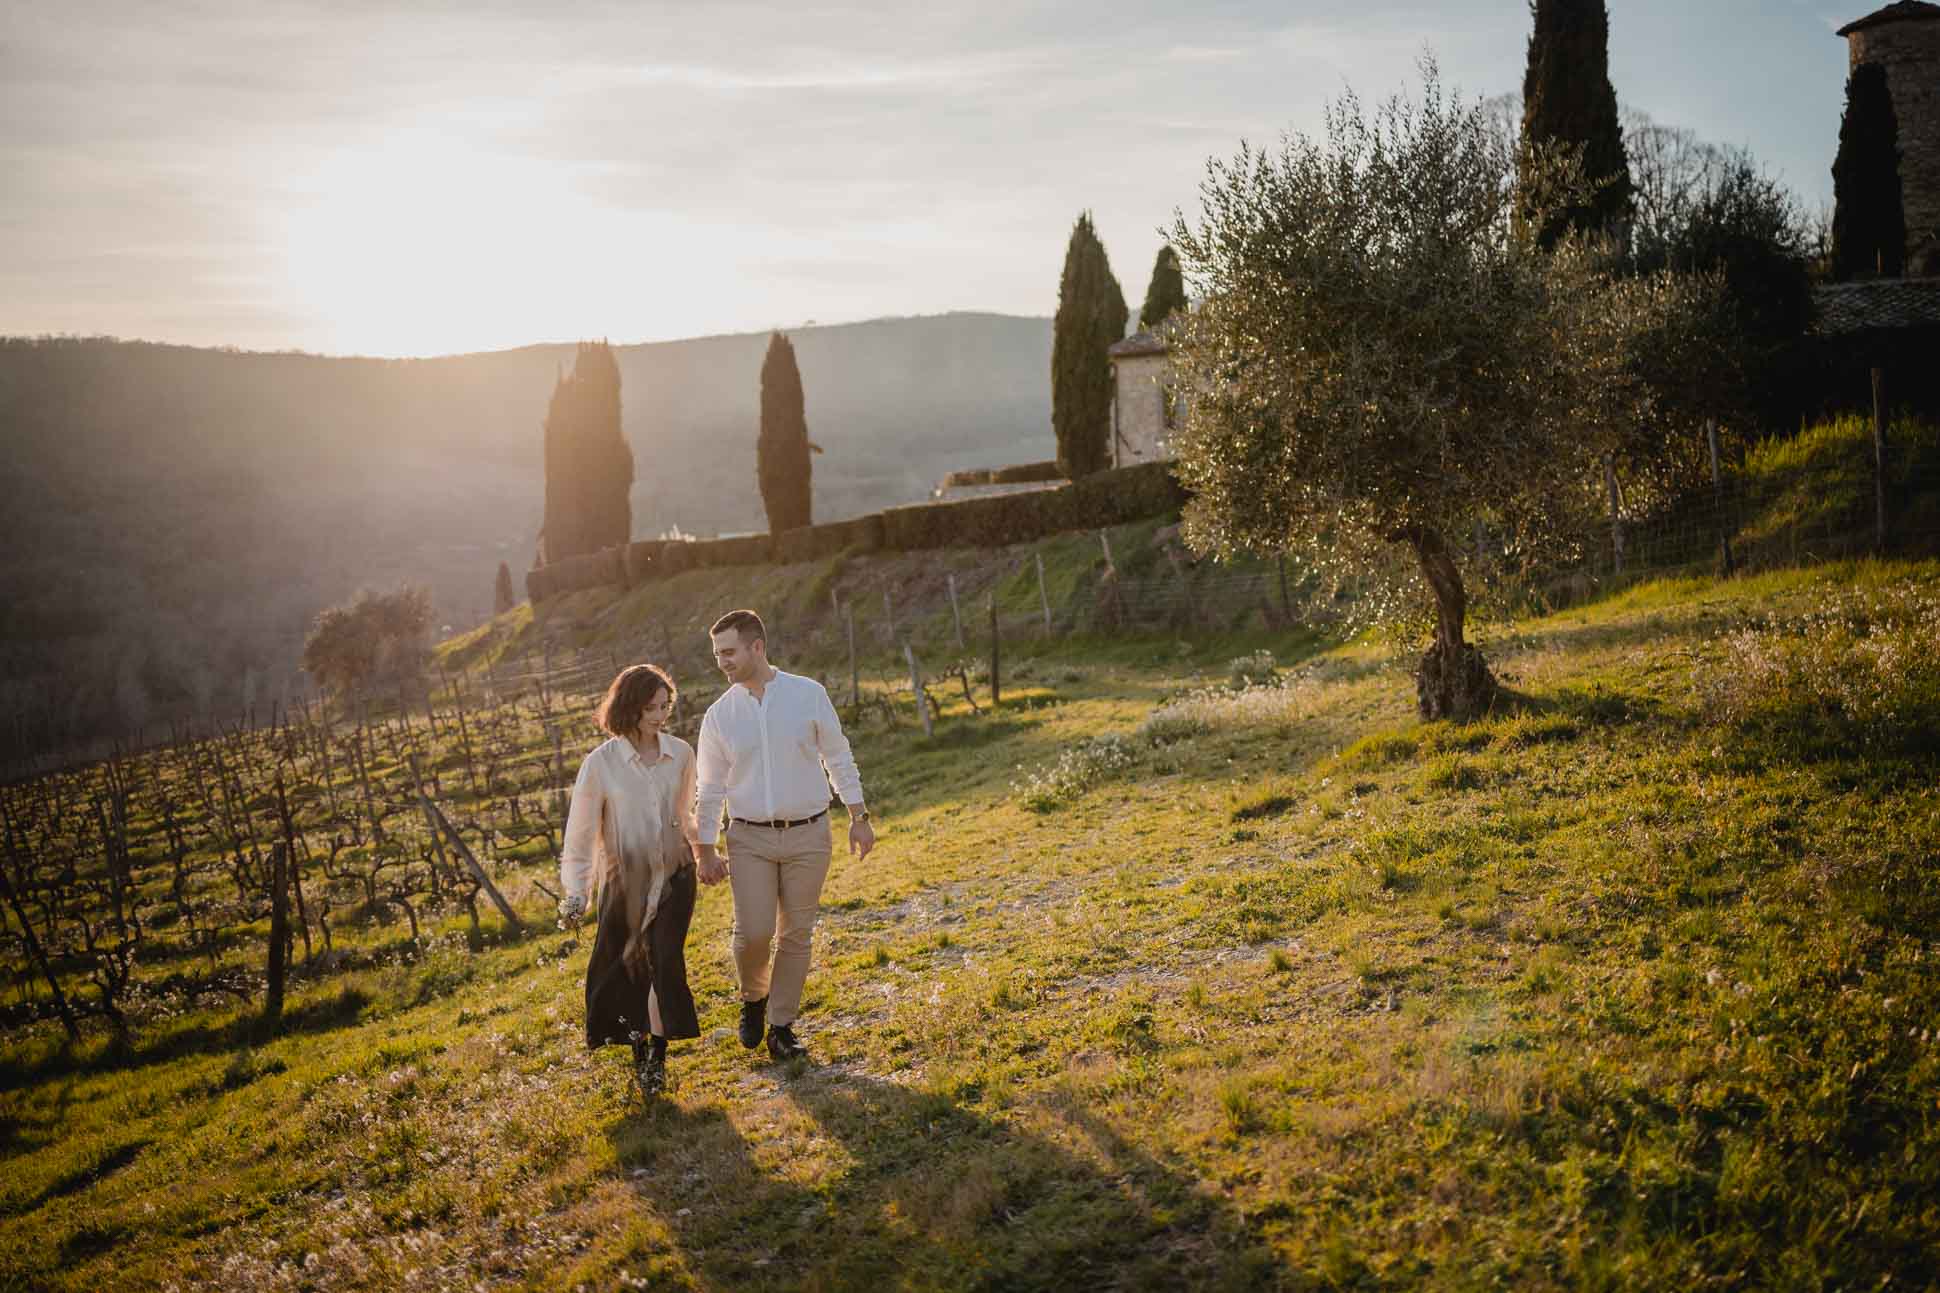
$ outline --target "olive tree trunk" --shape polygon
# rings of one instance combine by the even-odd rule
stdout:
[[[1395,537],[1408,544],[1436,601],[1436,638],[1417,666],[1416,679],[1419,716],[1425,721],[1444,720],[1465,721],[1486,714],[1499,687],[1478,649],[1465,641],[1466,593],[1458,566],[1438,529],[1414,524],[1399,531]]]

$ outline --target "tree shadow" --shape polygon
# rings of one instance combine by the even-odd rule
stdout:
[[[7,1205],[2,1209],[7,1215],[23,1216],[41,1207],[52,1200],[70,1195],[91,1187],[129,1165],[145,1150],[154,1143],[152,1139],[139,1138],[111,1146],[50,1181],[34,1194]]]
[[[1081,1287],[1247,1287],[1263,1283],[1271,1258],[1248,1237],[1241,1222],[1196,1179],[1137,1148],[1071,1098],[1051,1098],[997,1117],[938,1093],[832,1067],[768,1070],[780,1078],[778,1089],[760,1082],[734,1117],[718,1104],[690,1109],[668,1102],[615,1126],[611,1134],[620,1162],[668,1223],[679,1253],[662,1253],[708,1284],[737,1288],[872,1289],[890,1287],[1027,1290]],[[752,1142],[737,1123],[758,1129]]]
[[[322,1033],[355,1024],[371,1000],[367,992],[346,986],[333,996],[321,997],[284,1011],[278,1020],[266,1020],[256,1008],[245,1009],[220,1022],[199,1024],[166,1032],[140,1042],[121,1036],[112,1037],[104,1044],[91,1049],[78,1049],[66,1043],[45,1048],[37,1057],[10,1056],[0,1061],[0,1086],[12,1091],[55,1078],[133,1070],[169,1062],[189,1055],[221,1053],[268,1042],[287,1035]]]

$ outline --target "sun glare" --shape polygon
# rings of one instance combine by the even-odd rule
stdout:
[[[615,303],[630,299],[632,260],[625,252],[652,238],[651,218],[602,210],[575,188],[573,167],[538,160],[490,155],[430,134],[400,133],[371,149],[339,151],[308,175],[293,195],[284,231],[285,268],[294,302],[323,323],[322,349],[335,353],[421,355],[506,347],[539,341],[639,331],[639,321],[616,315]]]

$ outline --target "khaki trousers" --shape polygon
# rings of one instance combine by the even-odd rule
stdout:
[[[830,867],[832,851],[831,825],[827,817],[804,825],[776,829],[730,821],[726,835],[734,913],[732,942],[742,1000],[751,1002],[767,996],[767,1021],[772,1026],[791,1025],[796,1019],[809,964],[812,932],[819,912],[819,898]]]

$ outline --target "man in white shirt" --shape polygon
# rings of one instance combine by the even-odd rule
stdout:
[[[865,859],[875,841],[852,752],[825,688],[815,680],[775,669],[766,658],[765,628],[756,612],[738,609],[721,617],[710,631],[715,660],[730,685],[705,713],[697,744],[697,795],[699,878],[710,885],[728,874],[734,906],[733,944],[742,1003],[739,1038],[751,1050],[762,1043],[764,1021],[769,1052],[778,1062],[806,1054],[793,1031],[808,968],[811,937],[832,852],[828,813],[831,781],[848,811],[850,851]],[[729,814],[726,865],[718,850],[722,803]]]

